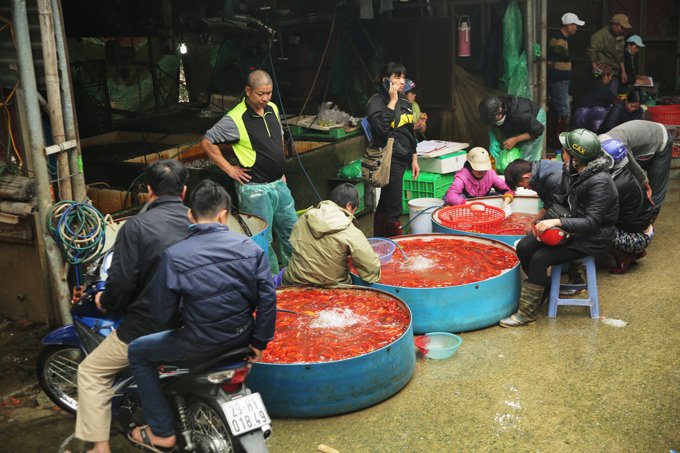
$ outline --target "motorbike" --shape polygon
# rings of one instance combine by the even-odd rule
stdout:
[[[271,420],[259,394],[251,392],[244,383],[252,365],[247,360],[252,353],[251,348],[239,348],[188,368],[166,363],[158,367],[162,390],[173,408],[177,435],[177,450],[197,453],[268,452],[266,441],[272,434]],[[72,414],[77,412],[77,372],[79,363],[114,330],[121,320],[121,316],[115,313],[107,314],[99,310],[93,300],[98,288],[94,281],[71,310],[73,323],[50,332],[42,341],[44,347],[38,358],[38,380],[45,393],[59,407]],[[126,369],[118,375],[114,383],[112,435],[127,432],[134,427],[145,424],[134,378]]]

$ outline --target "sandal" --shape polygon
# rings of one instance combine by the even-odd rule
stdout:
[[[136,428],[134,428],[128,432],[127,436],[128,440],[136,446],[144,450],[156,453],[167,453],[175,451],[176,446],[168,447],[153,445],[149,436],[147,432],[148,426],[140,427],[140,435],[143,441],[141,442],[133,437],[133,433]]]

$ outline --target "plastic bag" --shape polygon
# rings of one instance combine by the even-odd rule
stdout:
[[[509,150],[502,149],[496,161],[496,172],[499,174],[503,174],[505,170],[509,163],[513,161],[522,157],[521,149],[514,147]]]
[[[526,53],[520,50],[522,49],[523,25],[522,14],[516,0],[511,0],[506,10],[503,20],[503,58],[506,70],[503,79],[508,93],[517,96],[527,98],[531,98],[531,94],[528,82],[528,73]]]
[[[315,123],[320,126],[331,126],[340,125],[344,126],[349,125],[351,116],[348,114],[342,111],[336,106],[332,102],[328,101],[321,104],[319,108],[317,117]]]
[[[357,159],[345,165],[339,169],[337,176],[338,178],[350,180],[361,180],[362,176],[361,169],[361,160]]]

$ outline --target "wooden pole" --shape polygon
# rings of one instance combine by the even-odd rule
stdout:
[[[73,88],[68,55],[68,51],[65,41],[65,31],[63,23],[63,17],[59,0],[51,0],[52,12],[54,23],[55,39],[59,65],[59,69],[61,73],[61,86],[63,97],[63,120],[65,128],[66,140],[76,140],[76,148],[69,149],[67,153],[71,177],[73,195],[73,199],[80,202],[85,201],[87,196],[79,138],[77,120],[73,99]]]
[[[46,259],[51,286],[52,294],[56,300],[62,323],[67,324],[72,322],[70,311],[71,306],[65,265],[61,252],[47,230],[44,226],[45,218],[52,204],[46,158],[44,151],[45,146],[40,111],[37,94],[38,93],[27,17],[26,0],[13,0],[12,6],[13,22],[15,31],[20,85],[24,92],[22,99],[25,103],[22,107],[25,112],[26,122],[21,125],[28,129],[33,172],[37,187],[38,212],[38,223],[43,225],[41,231],[44,242]]]
[[[61,105],[61,97],[58,70],[58,65],[53,24],[52,10],[50,0],[38,0],[38,6],[43,58],[49,115],[52,134],[54,144],[62,144],[65,140],[65,133]],[[59,195],[62,200],[69,200],[73,199],[70,171],[68,159],[68,155],[62,152],[57,156]]]

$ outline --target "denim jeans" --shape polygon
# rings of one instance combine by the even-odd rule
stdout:
[[[569,90],[570,82],[566,79],[565,81],[549,82],[548,85],[548,90],[550,98],[550,106],[558,117],[570,117],[569,106]]]
[[[146,421],[155,436],[166,437],[174,435],[173,415],[171,407],[161,391],[157,368],[160,363],[171,363],[176,364],[189,361],[190,357],[183,354],[176,346],[178,335],[178,330],[171,330],[157,333],[138,338],[130,343],[128,349],[128,359],[130,368],[134,376],[138,389],[138,394],[141,401]]]
[[[672,152],[673,140],[669,133],[666,146],[663,151],[658,152],[650,159],[646,161],[638,161],[641,167],[646,171],[650,186],[652,190],[652,198],[654,205],[652,211],[655,218],[658,215],[664,201],[666,194],[672,159]]]
[[[161,390],[157,368],[161,364],[175,364],[184,366],[201,359],[185,352],[178,347],[179,330],[170,330],[141,337],[131,342],[128,347],[128,360],[138,388],[138,393],[142,406],[145,418],[153,434],[162,437],[168,437],[175,434],[172,409]],[[249,334],[236,341],[223,346],[225,351],[247,345],[249,341]]]
[[[267,252],[271,272],[276,275],[279,271],[279,267],[276,253],[272,245],[273,235],[276,235],[282,262],[285,267],[292,252],[292,247],[290,243],[290,236],[294,225],[298,219],[295,209],[293,197],[286,183],[281,180],[278,180],[270,183],[254,184],[237,184],[237,190],[239,206],[241,211],[262,217],[269,226],[267,236],[269,246]]]

